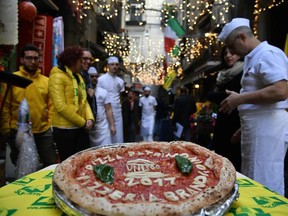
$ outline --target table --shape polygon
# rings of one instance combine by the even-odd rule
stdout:
[[[42,216],[64,216],[65,214],[55,205],[52,193],[52,179],[55,168],[58,165],[53,165],[17,180],[1,188],[0,189],[0,215],[11,216],[41,215]],[[237,172],[237,179],[239,187],[240,196],[238,200],[233,203],[229,211],[224,216],[280,216],[288,215],[288,199],[272,191],[260,184]]]

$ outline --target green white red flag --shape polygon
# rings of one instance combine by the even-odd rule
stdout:
[[[165,45],[165,52],[169,53],[169,52],[173,51],[174,48],[175,50],[175,46],[178,46],[178,39],[182,37],[185,33],[185,31],[183,28],[175,18],[169,18],[168,22],[168,26],[165,29],[164,37]]]

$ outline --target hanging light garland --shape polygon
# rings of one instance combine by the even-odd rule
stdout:
[[[229,20],[229,16],[228,16],[230,9],[235,7],[235,5],[229,2],[231,1],[228,0],[215,0],[213,6],[211,19],[218,25],[215,27],[219,27],[222,24],[224,24],[228,22]]]
[[[133,0],[135,1],[129,0],[122,0],[122,10],[123,8],[126,12],[126,14],[128,14],[132,12],[131,9],[132,11],[132,5],[138,6],[135,9],[135,16],[140,16],[145,13],[145,1],[143,0]]]
[[[104,41],[105,51],[110,55],[118,55],[123,57],[125,67],[144,84],[161,84],[164,82],[161,78],[164,72],[163,71],[164,56],[162,52],[163,50],[163,41],[158,41],[157,45],[147,37],[143,46],[148,46],[152,48],[144,56],[136,43],[127,36],[104,32]],[[179,4],[179,0],[174,0],[174,2],[170,0],[169,3],[164,2],[161,12],[160,21],[162,26],[160,28],[167,26],[167,22],[170,17],[182,19],[183,23],[187,30],[194,30],[200,17],[207,13],[211,15],[212,21],[216,22],[217,27],[228,22],[228,18],[229,11],[234,5],[228,0],[216,0],[212,1],[202,0],[182,0]],[[122,5],[122,9],[128,14],[134,13],[135,16],[142,16],[146,11],[145,4],[145,0],[69,0],[79,13],[81,19],[85,18],[88,14],[88,10],[94,9],[99,14],[107,19],[111,19],[121,14],[114,5]],[[199,38],[187,38],[179,41],[181,55],[174,56],[173,52],[169,53],[172,63],[168,67],[177,68],[177,76],[181,78],[182,71],[181,60],[183,57],[187,63],[191,63],[202,56],[209,49],[213,57],[219,55],[219,41],[216,34],[212,33],[207,33]],[[285,0],[270,0],[271,3],[266,6],[261,5],[261,0],[255,0],[254,9],[254,20],[253,33],[257,36],[259,16],[262,13],[285,2]]]
[[[180,45],[181,51],[184,55],[185,59],[187,63],[191,63],[196,59],[202,56],[205,51],[214,47],[214,50],[211,50],[212,57],[216,57],[215,58],[219,55],[219,51],[220,43],[218,39],[218,35],[215,33],[206,33],[203,37],[197,38],[187,38],[185,43],[181,41]]]
[[[146,38],[146,41],[141,48],[133,38],[130,40],[130,56],[125,56],[123,59],[125,67],[132,73],[134,77],[137,77],[138,81],[144,84],[155,84],[157,85],[162,84],[163,80],[159,79],[163,73],[163,67],[164,57],[161,51],[163,48],[163,40],[156,41]],[[145,45],[148,49],[144,56],[141,51]]]
[[[183,22],[187,22],[187,27],[189,30],[193,30],[198,21],[198,19],[206,13],[211,14],[212,19],[214,20],[219,19],[218,17],[220,16],[220,21],[221,19],[223,23],[225,23],[229,20],[227,20],[227,15],[231,7],[235,6],[228,1],[230,0],[217,0],[209,2],[204,0],[199,0],[195,1],[194,0],[192,4],[189,0],[183,0],[180,4],[166,3],[163,4],[162,15],[162,21],[164,24],[164,26],[167,26],[167,21],[169,17],[177,17],[177,16],[179,12],[180,17],[182,17]],[[216,7],[221,7],[221,10],[217,15],[213,14],[213,8],[215,8]]]
[[[104,32],[104,39],[103,44],[105,47],[105,53],[106,51],[109,55],[128,56],[129,56],[130,52],[130,44],[129,37],[128,37],[125,35],[122,36],[115,34],[107,32]]]
[[[94,7],[96,7],[100,8],[99,13],[102,15],[100,16],[104,16],[108,19],[111,19],[119,14],[118,9],[113,6],[117,3],[121,2],[121,0],[71,0],[73,1],[70,0],[73,5],[73,6],[80,14],[80,19],[82,19],[87,16],[87,12]]]
[[[159,79],[163,73],[163,56],[156,56],[150,64],[147,62],[141,62],[131,63],[129,57],[127,57],[123,58],[124,62],[124,66],[132,73],[133,77],[137,77],[138,81],[139,81],[143,84],[151,84],[158,85],[163,84],[163,81]]]
[[[105,47],[105,51],[110,55],[117,55],[123,57],[124,67],[132,73],[133,77],[137,77],[138,81],[144,84],[151,84],[160,85],[164,81],[159,79],[163,73],[163,63],[164,57],[161,52],[163,48],[163,40],[158,41],[154,41],[146,37],[146,42],[143,46],[151,47],[144,56],[135,40],[131,39],[126,36],[119,36],[119,35],[107,32],[104,32],[104,40],[103,44]],[[131,58],[130,56],[131,52],[135,58]]]
[[[141,53],[137,44],[131,41],[129,37],[106,32],[104,32],[104,41],[105,51],[110,55],[118,55],[123,57],[125,67],[144,84],[160,84],[164,81],[158,78],[164,74],[163,69],[164,58],[163,51],[164,42],[160,40],[158,44],[152,44],[153,42],[147,38],[144,45],[151,47],[151,50],[146,53],[145,56]],[[167,22],[169,17],[175,18],[180,16],[183,21],[185,22],[188,29],[193,30],[198,21],[201,16],[207,13],[212,14],[211,16],[213,20],[219,20],[219,16],[222,22],[227,22],[225,15],[228,13],[231,5],[228,0],[215,0],[213,4],[203,0],[192,1],[184,0],[179,4],[177,0],[173,3],[164,3],[161,12],[162,15],[159,18],[163,25],[161,26],[167,26]],[[145,13],[145,1],[141,0],[72,0],[72,2],[80,12],[80,18],[86,17],[89,9],[101,8],[97,12],[109,19],[119,15],[118,10],[113,5],[120,3],[127,14],[133,12],[135,16],[140,16]],[[209,48],[209,44],[216,43],[217,36],[211,33],[202,38],[198,39],[188,38],[185,43],[180,40],[180,53],[184,53],[185,60],[190,63],[195,59],[199,58],[203,52]],[[180,77],[182,73],[181,60],[182,55],[175,56],[171,53],[169,53],[173,63],[168,67],[177,68],[177,72]],[[221,5],[221,12],[216,18],[213,12],[213,6],[217,5]],[[129,54],[133,53],[132,59]],[[136,6],[135,10],[131,8]],[[134,56],[138,58],[133,59]]]
[[[258,26],[259,18],[260,14],[274,7],[276,7],[280,5],[286,1],[284,0],[272,0],[272,3],[267,6],[263,7],[260,6],[260,0],[255,0],[254,9],[253,16],[254,14],[254,19],[253,32],[255,36],[258,36]]]

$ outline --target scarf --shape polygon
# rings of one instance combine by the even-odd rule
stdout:
[[[235,63],[232,68],[226,69],[228,70],[223,70],[219,72],[217,77],[216,82],[217,86],[220,86],[225,84],[232,80],[234,77],[243,71],[243,68],[244,62],[239,62],[239,61]]]
[[[78,75],[79,74],[73,74],[73,73],[66,65],[65,67],[67,73],[68,73],[72,80],[73,84],[74,99],[74,103],[76,106],[78,110],[79,106],[79,95],[81,96],[80,101],[81,99],[81,104],[84,104],[86,99],[86,87],[83,79],[81,75],[79,77]],[[79,86],[78,85],[77,81],[75,77],[76,76],[78,76],[78,77],[80,81]]]

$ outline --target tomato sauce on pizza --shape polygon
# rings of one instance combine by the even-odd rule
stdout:
[[[209,206],[224,197],[232,190],[236,177],[236,172],[231,162],[211,151],[198,145],[191,143],[181,141],[169,143],[137,143],[114,147],[107,147],[89,150],[81,152],[69,158],[57,167],[53,178],[55,182],[64,193],[69,198],[74,202],[92,212],[106,215],[180,215],[194,212],[204,207]],[[94,168],[102,165],[109,166],[113,171],[113,182],[106,182],[100,178]],[[180,167],[175,157],[180,157],[182,161],[188,162],[192,164],[189,172],[183,172]],[[149,209],[150,213],[148,214],[146,209]]]

